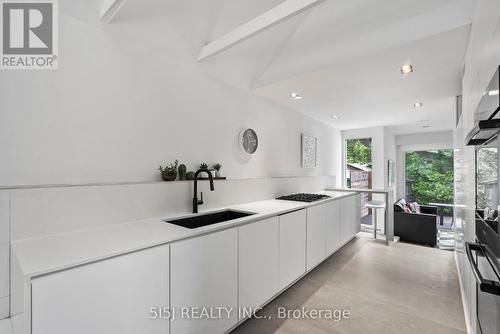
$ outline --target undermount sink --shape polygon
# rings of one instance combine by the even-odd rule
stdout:
[[[196,215],[184,218],[178,219],[169,220],[165,220],[165,222],[191,229],[197,228],[210,225],[237,219],[249,216],[255,214],[253,213],[243,212],[230,210],[221,211],[212,213]]]

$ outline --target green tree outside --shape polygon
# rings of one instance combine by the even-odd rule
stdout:
[[[407,186],[411,188],[411,192],[412,200],[425,205],[434,202],[449,204],[453,203],[454,182],[453,161],[453,150],[448,149],[446,150],[406,152],[406,172]]]
[[[368,143],[366,145],[363,140],[357,139],[351,139],[347,141],[347,163],[355,163],[371,167],[372,163],[371,148],[371,140],[364,140]]]

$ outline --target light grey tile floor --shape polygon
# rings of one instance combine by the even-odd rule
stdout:
[[[363,237],[358,237],[265,307],[259,315],[271,316],[271,319],[249,319],[231,333],[250,333],[255,334],[278,333],[364,333],[466,333],[457,273],[452,252],[403,243],[394,243],[388,247],[382,242]],[[289,310],[305,308],[309,310],[322,309],[349,310],[351,314],[350,319],[335,321],[331,319],[278,319],[278,307],[284,307]]]

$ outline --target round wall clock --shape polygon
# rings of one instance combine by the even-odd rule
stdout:
[[[258,138],[256,132],[252,129],[248,128],[240,132],[239,139],[240,145],[243,150],[246,154],[250,155],[255,153],[258,147]]]

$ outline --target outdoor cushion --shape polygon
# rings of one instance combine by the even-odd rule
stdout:
[[[405,212],[417,213],[419,214],[421,213],[421,209],[419,204],[416,202],[410,202],[412,203],[408,203],[407,206],[409,209],[409,211],[404,210],[406,211]]]
[[[418,214],[422,213],[421,210],[421,209],[420,205],[416,202],[414,202],[414,205],[415,213],[419,213]]]
[[[401,199],[395,204],[398,206],[402,209],[404,210],[402,211],[407,211],[405,210],[406,208],[406,204],[407,204],[405,200],[406,199]]]

